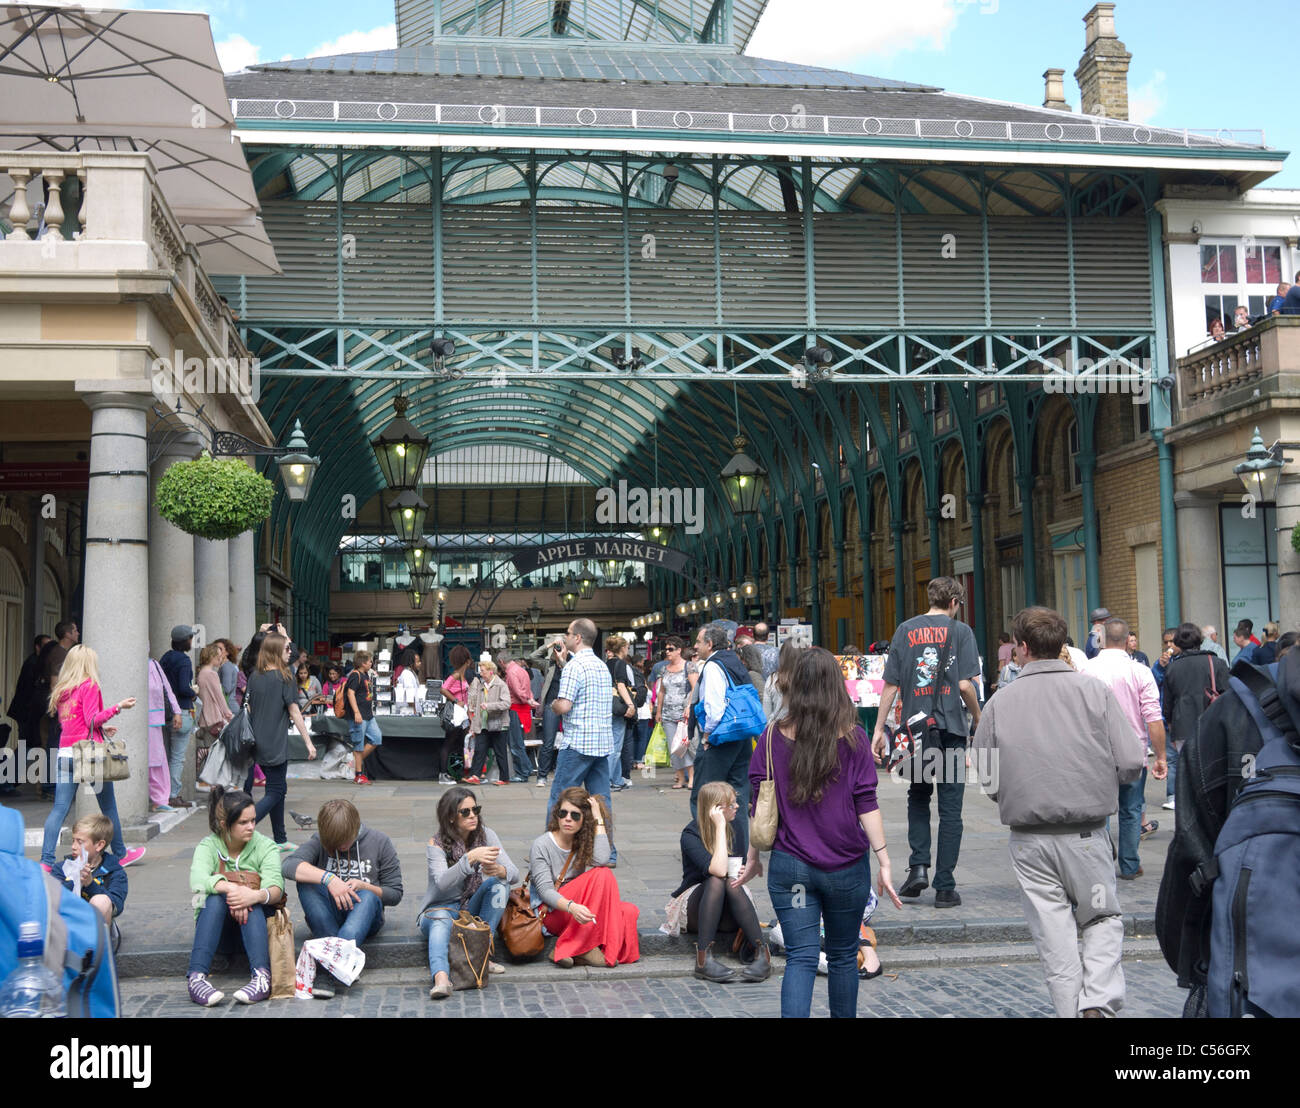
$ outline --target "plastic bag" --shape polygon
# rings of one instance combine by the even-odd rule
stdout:
[[[350,744],[338,741],[330,741],[320,762],[320,779],[331,779],[354,780],[355,771]]]
[[[350,985],[358,978],[364,967],[366,958],[364,951],[352,940],[335,937],[308,940],[303,943],[296,965],[294,996],[299,999],[312,999],[315,979],[319,967],[322,966],[343,985]]]
[[[677,726],[669,750],[670,756],[680,756],[690,744],[689,726],[686,720],[682,719]]]
[[[209,748],[209,753],[203,764],[199,778],[200,782],[209,786],[221,785],[224,789],[241,788],[247,774],[247,764],[241,769],[232,763],[225,745],[219,742]]]
[[[670,765],[667,743],[664,729],[661,723],[655,723],[646,751],[644,760],[647,764],[659,767]]]

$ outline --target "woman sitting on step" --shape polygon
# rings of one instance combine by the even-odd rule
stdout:
[[[557,938],[553,959],[562,968],[571,968],[575,961],[588,966],[614,966],[639,960],[639,942],[637,932],[638,908],[620,901],[617,881],[609,866],[611,851],[608,829],[612,821],[603,799],[578,786],[564,789],[552,811],[546,832],[533,842],[530,853],[530,874],[534,902],[544,903],[549,910],[543,926]]]

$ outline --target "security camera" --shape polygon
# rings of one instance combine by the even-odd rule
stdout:
[[[444,359],[453,355],[455,351],[455,345],[452,340],[445,338],[433,339],[431,346],[432,352],[436,358]]]
[[[666,181],[673,182],[679,180],[679,169],[674,163],[668,163],[663,170],[662,175]]]
[[[1191,233],[1199,236],[1202,232],[1202,223],[1198,220],[1194,220],[1191,225]]]
[[[1156,380],[1156,386],[1168,393],[1173,390],[1175,386],[1175,379],[1173,375],[1164,375]]]
[[[828,364],[833,361],[833,354],[829,349],[817,346],[810,346],[805,350],[804,357],[804,361],[810,368],[816,365],[821,365]]]

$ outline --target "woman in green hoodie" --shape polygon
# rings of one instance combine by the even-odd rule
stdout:
[[[197,845],[191,867],[190,884],[195,896],[196,931],[188,973],[189,996],[197,1004],[210,1008],[225,997],[206,980],[215,953],[234,954],[242,943],[252,971],[250,982],[233,994],[237,1002],[248,1004],[268,999],[270,992],[270,958],[266,914],[284,899],[280,852],[274,841],[255,831],[256,813],[254,799],[243,791],[214,786],[209,795],[209,826],[212,833]]]

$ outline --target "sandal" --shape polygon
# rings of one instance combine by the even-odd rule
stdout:
[[[1141,832],[1140,839],[1144,840],[1158,830],[1159,826],[1158,821],[1152,820],[1141,825]]]
[[[864,947],[860,946],[858,957],[858,974],[860,979],[865,980],[873,979],[883,974],[883,965],[879,964],[875,970],[870,972],[865,970],[865,964]],[[877,948],[877,939],[873,928],[863,924],[860,929],[860,941],[864,940],[867,947],[875,952]]]

